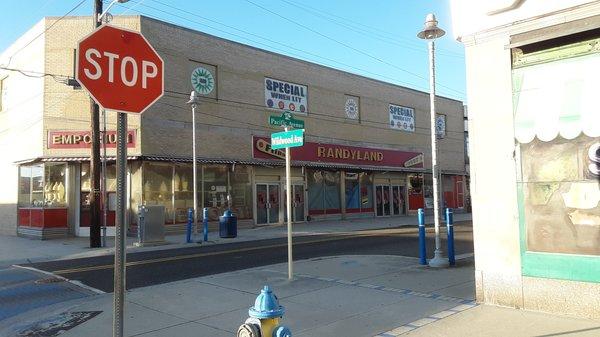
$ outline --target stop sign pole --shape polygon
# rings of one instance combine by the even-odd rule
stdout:
[[[116,162],[117,194],[114,275],[114,294],[113,337],[122,337],[124,330],[124,310],[126,283],[125,273],[126,269],[126,204],[127,136],[127,114],[140,114],[162,96],[164,91],[164,63],[156,51],[139,32],[127,30],[108,25],[103,25],[81,40],[78,45],[76,67],[76,78],[98,104],[105,110],[112,110],[118,112],[117,121],[117,158]]]

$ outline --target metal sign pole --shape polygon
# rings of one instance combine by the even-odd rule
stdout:
[[[287,225],[288,247],[288,277],[291,281],[293,278],[293,266],[292,243],[292,222],[291,195],[292,197],[291,188],[291,171],[290,148],[288,147],[285,148],[286,168],[286,199]],[[285,131],[288,131],[288,125],[285,126]]]
[[[116,223],[114,275],[114,297],[113,320],[113,337],[122,337],[124,329],[124,309],[126,278],[126,256],[125,252],[126,244],[125,240],[126,200],[126,177],[127,155],[127,113],[118,113],[117,130],[117,158],[116,162],[117,194]]]
[[[103,149],[102,168],[102,182],[101,186],[102,190],[103,221],[102,226],[102,247],[106,247],[107,231],[107,209],[108,211],[107,197],[106,180],[107,154],[106,141],[107,143],[106,122],[106,110],[102,108],[103,118],[102,145]]]
[[[196,108],[197,104],[193,103],[192,106],[192,135],[193,141],[192,139],[193,163],[193,220],[194,236],[197,237],[199,233],[198,220],[198,212],[197,189],[197,163],[196,140],[196,121],[195,123]]]

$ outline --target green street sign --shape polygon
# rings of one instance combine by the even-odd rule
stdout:
[[[298,129],[294,130],[275,133],[271,134],[271,149],[278,149],[303,146],[304,140],[304,129]]]
[[[291,127],[295,129],[304,129],[305,124],[303,120],[295,119],[292,117],[291,113],[284,113],[280,116],[270,116],[269,119],[269,124],[273,126],[286,126]]]

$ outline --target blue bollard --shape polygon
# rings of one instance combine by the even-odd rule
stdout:
[[[446,214],[447,234],[448,238],[447,243],[448,255],[449,263],[450,267],[455,265],[455,257],[454,242],[453,219],[453,210],[450,208],[446,208]]]
[[[419,207],[418,212],[419,234],[419,263],[422,265],[427,265],[426,250],[426,241],[425,222],[425,218],[424,209]]]
[[[208,240],[208,208],[205,207],[203,210],[203,238],[204,242],[207,242]]]
[[[188,211],[188,220],[186,230],[186,243],[192,243],[192,230],[194,222],[194,212],[193,208],[189,208]]]

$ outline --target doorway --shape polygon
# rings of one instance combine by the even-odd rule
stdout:
[[[266,183],[264,184],[256,184],[256,201],[257,213],[256,224],[258,225],[279,223],[280,195],[280,185],[275,183],[270,184]]]
[[[405,215],[406,213],[405,204],[406,206],[405,199],[405,187],[398,185],[392,185],[392,215]]]
[[[391,197],[390,192],[390,186],[384,185],[376,185],[376,216],[391,216],[391,210],[390,201]]]
[[[305,221],[305,201],[304,186],[301,184],[292,184],[292,222],[301,222]],[[287,222],[287,197],[286,190],[284,187],[284,221]]]

